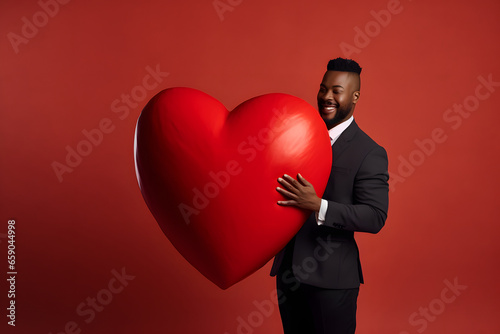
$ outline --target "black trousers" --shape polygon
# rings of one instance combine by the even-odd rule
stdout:
[[[297,282],[290,282],[290,276],[285,284],[278,274],[277,277],[277,287],[279,295],[279,306],[284,332],[286,334],[354,334],[356,326],[356,318],[357,300],[359,288],[353,289],[324,289]]]
[[[357,296],[358,298],[359,288],[351,289],[326,289],[313,286],[298,282],[291,272],[291,258],[290,249],[287,249],[283,263],[276,277],[277,279],[278,301],[284,332],[286,334],[354,334],[356,325]],[[293,247],[293,240],[290,246]]]

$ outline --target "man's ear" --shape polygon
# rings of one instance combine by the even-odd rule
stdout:
[[[353,93],[353,102],[354,104],[358,102],[360,95],[360,91],[356,91],[354,92]]]

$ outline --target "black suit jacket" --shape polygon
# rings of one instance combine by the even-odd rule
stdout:
[[[279,273],[283,282],[291,281],[294,276],[300,282],[319,287],[333,289],[342,289],[357,288],[363,280],[358,248],[354,238],[354,231],[376,233],[384,226],[388,209],[388,160],[386,151],[361,130],[354,120],[332,146],[333,154],[332,169],[327,186],[322,198],[329,201],[324,225],[318,226],[314,212],[308,219],[294,238],[275,258],[271,272],[272,277]]]

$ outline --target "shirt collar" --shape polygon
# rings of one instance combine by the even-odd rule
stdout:
[[[347,128],[354,121],[354,117],[352,115],[349,119],[337,125],[328,131],[331,139],[331,144],[332,146],[339,137]]]

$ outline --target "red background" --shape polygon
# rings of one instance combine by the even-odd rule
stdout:
[[[251,333],[281,333],[278,309],[259,316],[256,303],[269,299],[275,283],[268,275],[270,265],[224,292],[196,272],[175,250],[161,232],[142,199],[135,176],[133,156],[134,125],[143,106],[158,90],[179,85],[200,89],[221,100],[230,110],[247,98],[278,91],[299,96],[314,105],[317,89],[329,58],[349,55],[362,65],[362,95],[354,115],[359,125],[389,151],[391,177],[404,175],[404,182],[393,183],[387,225],[378,235],[357,235],[367,283],[360,290],[357,333],[500,333],[499,291],[498,194],[497,158],[500,87],[479,90],[490,95],[472,106],[479,76],[500,82],[499,1],[456,1],[402,0],[386,26],[376,23],[373,14],[387,9],[390,0],[337,2],[331,1],[253,1],[221,0],[232,8],[219,16],[211,1],[72,1],[59,7],[59,11],[39,28],[36,35],[14,49],[8,33],[22,35],[23,17],[31,21],[42,8],[36,1],[2,1],[0,5],[0,47],[1,209],[0,242],[1,257],[7,257],[7,220],[16,219],[17,237],[16,328],[7,326],[6,258],[1,267],[1,329],[19,333],[61,333],[68,322],[74,321],[82,333],[237,333],[240,319],[252,324]],[[66,145],[74,148],[85,138],[81,131],[95,129],[104,118],[110,119],[114,128],[71,173],[64,173],[60,183],[52,166],[54,161],[65,163]],[[108,287],[114,269],[136,277],[89,323],[75,311],[78,305]],[[147,66],[157,67],[170,74],[121,120],[110,105],[142,82]],[[473,110],[460,124],[446,121],[447,109],[467,101]],[[421,154],[415,141],[428,139],[435,128],[440,128],[447,139]],[[442,302],[445,280],[462,285],[452,302]],[[410,159],[419,165],[405,174],[402,161]],[[359,47],[356,53],[344,54],[341,42]],[[370,36],[362,42],[356,35],[368,27]],[[445,298],[449,301],[454,294],[446,289]],[[418,314],[431,307],[427,317]]]

